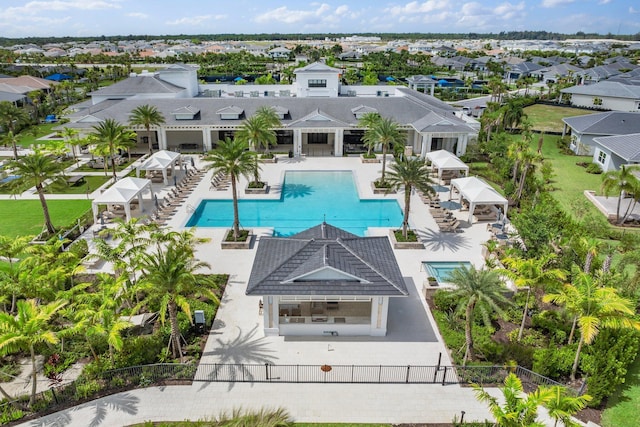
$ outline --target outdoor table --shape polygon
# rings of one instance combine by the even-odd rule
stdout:
[[[72,175],[74,176],[70,176],[67,180],[67,183],[72,186],[82,182],[85,180],[85,176],[83,175]]]

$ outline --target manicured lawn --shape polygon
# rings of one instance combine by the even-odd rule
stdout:
[[[98,168],[98,169],[90,167],[85,164],[85,165],[79,167],[74,170],[76,172],[89,172],[104,171],[104,168]],[[116,166],[116,171],[121,171],[123,170],[136,160],[138,160],[136,158],[132,158],[131,162],[125,159],[124,160],[121,164],[117,165]],[[112,174],[112,169],[110,165],[108,168],[108,174]]]
[[[85,176],[84,182],[75,185],[53,184],[45,189],[46,193],[57,194],[86,194],[96,190],[111,178],[111,176],[106,177],[102,175],[100,176]]]
[[[23,235],[38,235],[42,230],[44,222],[42,210],[39,200],[10,200],[0,200],[0,235],[14,236]],[[52,220],[55,227],[64,227],[76,222],[77,218],[91,208],[91,200],[49,200],[48,204]]]
[[[18,145],[28,149],[31,145],[44,144],[47,142],[43,141],[37,141],[37,139],[54,132],[53,128],[60,125],[60,123],[50,123],[46,124],[41,124],[37,125],[38,129],[38,136],[29,135],[24,132],[21,133]]]
[[[626,379],[626,381],[614,395],[610,397],[607,403],[607,407],[603,413],[601,423],[602,427],[635,427],[640,425],[640,357],[629,367]]]
[[[589,114],[593,114],[593,111],[560,106],[555,106],[539,104],[536,104],[523,109],[533,124],[533,129],[543,131],[563,132],[563,125],[562,118]]]

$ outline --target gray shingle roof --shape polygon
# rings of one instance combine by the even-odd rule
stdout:
[[[609,112],[598,113],[580,116],[563,118],[562,121],[568,125],[575,131],[584,134],[601,135],[605,136],[618,135],[622,135],[640,132],[640,113],[620,112],[613,111]]]
[[[407,296],[408,292],[389,241],[387,237],[359,237],[326,224],[322,224],[288,238],[274,237],[261,238],[258,247],[246,292],[247,295],[291,295],[354,296]],[[326,275],[316,273],[329,271],[333,279],[328,279]]]
[[[178,93],[186,89],[181,87],[160,79],[157,75],[142,75],[141,76],[131,77],[98,90],[90,93],[90,95],[107,96],[132,96],[137,94],[164,93]]]
[[[623,159],[629,162],[640,162],[640,133],[633,134],[594,138],[594,141]]]
[[[581,95],[600,96],[621,98],[640,99],[640,87],[634,86],[612,81],[603,81],[589,85],[582,85],[566,88],[561,90],[562,93],[576,94]]]

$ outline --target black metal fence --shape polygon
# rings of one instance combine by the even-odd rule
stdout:
[[[515,373],[521,380],[526,391],[530,391],[540,386],[564,385],[520,366],[455,366],[433,365],[429,366],[399,365],[276,365],[268,364],[156,364],[130,367],[107,371],[94,378],[79,377],[76,381],[38,393],[35,404],[28,410],[18,410],[9,402],[0,403],[0,425],[19,419],[38,417],[82,402],[122,391],[162,384],[201,382],[305,383],[384,384],[477,384],[485,386],[500,386],[509,373]],[[27,395],[16,400],[21,408],[26,408]],[[581,394],[582,390],[569,389],[572,393]]]

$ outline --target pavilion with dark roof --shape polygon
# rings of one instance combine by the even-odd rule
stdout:
[[[328,224],[324,223],[289,237],[264,237],[260,240],[245,294],[252,296],[260,296],[263,304],[264,330],[267,336],[287,335],[308,336],[336,335],[351,336],[386,336],[389,298],[409,295],[390,243],[387,237],[360,237]]]

